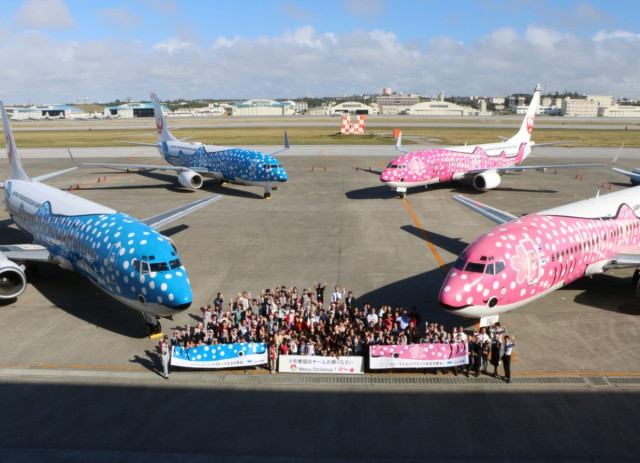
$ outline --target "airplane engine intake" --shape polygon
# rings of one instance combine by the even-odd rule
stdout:
[[[11,261],[4,256],[0,254],[0,299],[11,299],[20,295],[26,288],[27,281],[25,273],[21,266]]]
[[[196,172],[190,171],[186,171],[179,174],[178,179],[180,185],[186,188],[198,189],[202,186],[203,182],[202,176]]]
[[[489,170],[481,173],[475,176],[473,180],[473,186],[478,190],[489,190],[498,187],[501,181],[501,176],[497,172],[493,170]]]

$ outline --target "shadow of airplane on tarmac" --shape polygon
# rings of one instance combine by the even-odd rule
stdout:
[[[459,238],[454,238],[439,234],[425,229],[424,232],[429,238],[432,244],[437,247],[447,251],[455,255],[458,255],[470,244],[463,241]],[[424,241],[423,231],[414,225],[404,225],[400,227],[404,231]]]
[[[108,296],[88,281],[76,273],[61,269],[55,265],[45,264],[38,264],[38,274],[30,278],[29,283],[56,308],[61,309],[73,316],[97,327],[125,336],[135,338],[142,338],[147,336],[141,314]]]
[[[607,274],[601,274],[591,277],[584,277],[569,285],[566,288],[583,291],[574,297],[574,302],[577,304],[588,306],[623,314],[640,316],[640,301],[633,285],[631,276],[622,278],[615,275]]]
[[[442,323],[448,326],[469,324],[467,320],[444,311],[438,304],[437,297],[445,277],[444,271],[438,267],[421,274],[410,277],[375,289],[357,297],[356,305],[361,308],[366,303],[370,303],[374,308],[383,305],[389,305],[393,308],[400,307],[405,308],[410,311],[414,306],[421,317],[420,328],[422,332],[425,321]]]

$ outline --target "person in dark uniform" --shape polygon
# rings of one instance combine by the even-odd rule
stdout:
[[[502,357],[503,363],[504,372],[505,372],[504,378],[507,383],[510,383],[511,370],[510,365],[511,367],[511,357],[513,349],[515,342],[514,337],[510,337],[506,334],[504,337],[504,352]]]
[[[322,284],[318,281],[315,286],[315,289],[317,294],[317,298],[316,298],[318,302],[323,302],[324,293],[327,283]]]
[[[497,373],[500,360],[501,348],[502,344],[500,340],[499,335],[495,335],[491,345],[490,362],[494,369],[493,374],[494,377],[498,376]]]

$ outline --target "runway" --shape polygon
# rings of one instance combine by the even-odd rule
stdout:
[[[476,459],[496,461],[603,460],[630,461],[638,457],[634,431],[640,403],[640,302],[631,283],[632,270],[618,270],[578,282],[501,317],[509,333],[516,336],[513,383],[508,385],[490,378],[428,377],[422,374],[372,375],[355,378],[266,375],[262,372],[174,372],[168,382],[157,375],[156,341],[145,338],[140,314],[109,299],[76,275],[45,264],[19,300],[0,306],[0,326],[4,328],[0,352],[1,461],[163,461],[184,455],[194,461],[454,461]],[[303,146],[278,155],[291,179],[264,201],[261,188],[210,184],[193,193],[175,186],[175,175],[156,173],[140,175],[86,167],[47,182],[141,219],[217,192],[224,199],[183,219],[168,230],[188,271],[194,294],[194,306],[171,321],[163,321],[165,332],[200,320],[199,308],[222,290],[227,300],[244,290],[257,294],[264,288],[279,285],[308,287],[318,280],[352,290],[359,302],[418,308],[424,321],[473,326],[473,322],[444,313],[435,300],[446,271],[466,245],[495,224],[451,200],[452,194],[464,194],[517,216],[629,187],[625,177],[603,168],[505,175],[499,188],[481,193],[463,185],[411,190],[402,202],[378,178],[383,166],[397,155],[391,146]],[[536,150],[527,164],[557,164],[612,159],[617,149],[568,149],[555,147]],[[27,173],[34,176],[73,165],[64,150],[20,150]],[[160,159],[153,149],[76,149],[73,156],[95,160]],[[2,245],[25,240],[2,214]],[[624,150],[617,167],[636,168],[640,150]]]

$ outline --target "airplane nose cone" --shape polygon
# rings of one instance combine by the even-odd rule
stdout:
[[[287,171],[282,170],[282,171],[278,173],[277,177],[277,181],[282,182],[284,182],[288,180],[288,176],[286,172]]]
[[[462,296],[459,291],[454,290],[452,286],[450,281],[447,280],[443,285],[438,296],[438,302],[445,310],[453,312],[457,310],[461,309],[469,305],[464,301]]]

